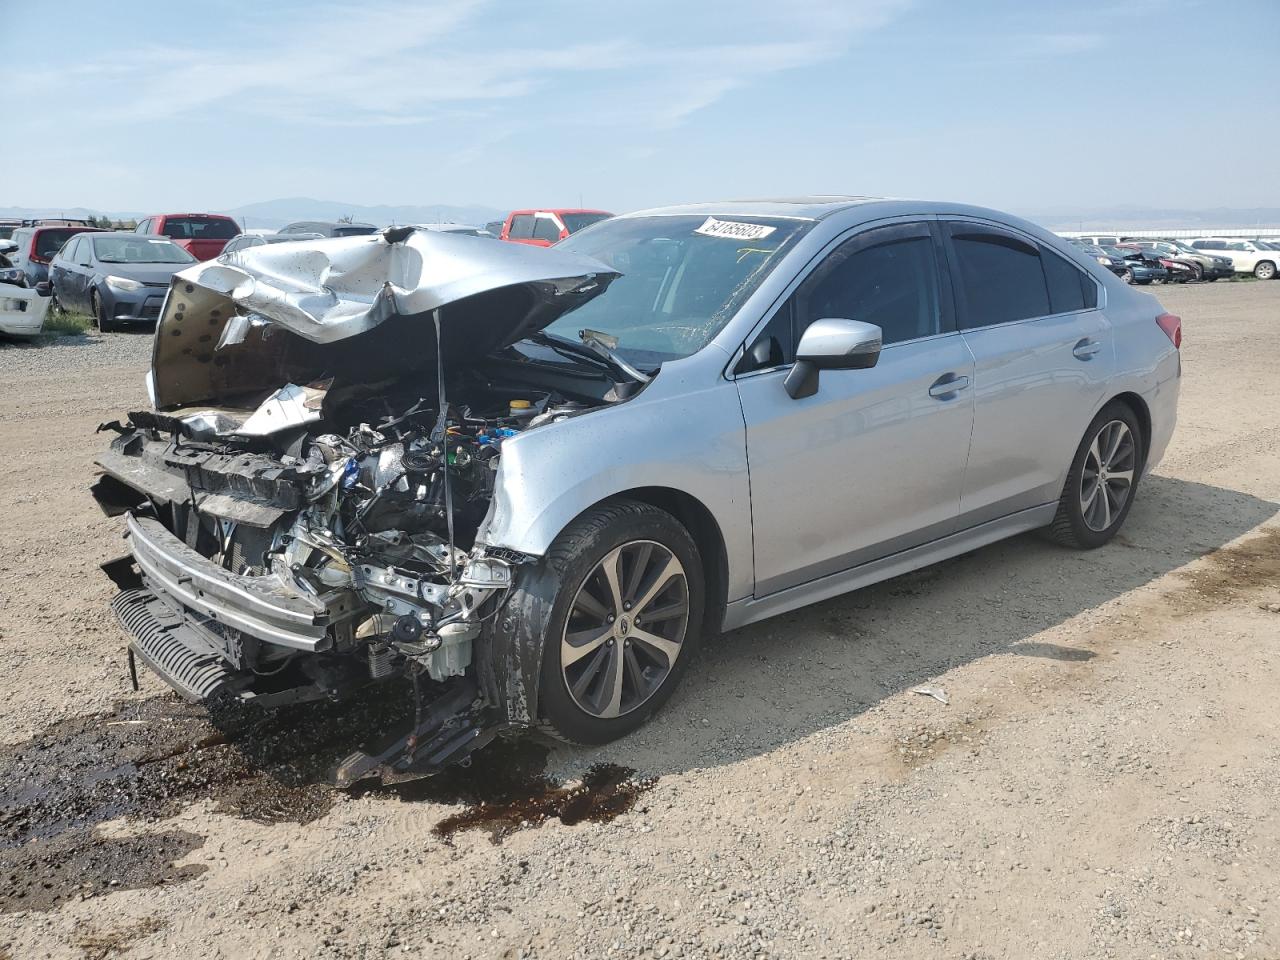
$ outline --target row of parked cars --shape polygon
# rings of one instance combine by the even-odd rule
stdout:
[[[1158,281],[1183,282],[1208,282],[1238,274],[1251,275],[1261,280],[1274,279],[1280,271],[1280,241],[1215,237],[1207,237],[1190,240],[1141,238],[1099,235],[1071,238],[1069,242],[1084,248],[1111,271],[1129,283],[1146,284]]]
[[[0,226],[0,282],[7,284],[0,302],[0,334],[38,334],[49,306],[88,313],[102,331],[157,319],[172,275],[185,266],[251,247],[298,240],[367,235],[383,229],[375,224],[354,222],[297,221],[272,234],[244,233],[233,217],[207,213],[176,213],[147,216],[130,231],[107,230],[84,220],[29,220]],[[611,214],[600,210],[564,208],[514,210],[506,219],[479,226],[451,223],[417,223],[418,228],[546,247]],[[24,291],[10,296],[12,286]]]

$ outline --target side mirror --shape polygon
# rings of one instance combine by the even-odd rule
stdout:
[[[796,361],[784,382],[784,387],[793,400],[811,396],[817,391],[820,369],[864,369],[876,366],[882,346],[882,330],[876,325],[849,319],[827,318],[814,321],[802,334],[796,353]]]
[[[38,296],[45,297],[51,296],[53,292],[53,287],[51,282],[47,281],[41,281],[35,285],[35,290]]]

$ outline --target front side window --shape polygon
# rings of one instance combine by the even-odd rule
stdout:
[[[558,223],[552,218],[548,216],[535,217],[535,224],[533,234],[534,239],[556,242],[560,239],[561,229]]]
[[[858,320],[880,326],[885,346],[933,335],[942,331],[936,249],[927,224],[901,224],[867,231],[851,238],[827,256],[774,315],[748,349],[736,372],[761,369],[793,362],[800,336],[817,319],[832,318]]]
[[[955,222],[949,228],[958,269],[959,296],[966,307],[963,328],[977,328],[1045,316],[1053,312],[1038,248],[1029,242],[1001,230]]]

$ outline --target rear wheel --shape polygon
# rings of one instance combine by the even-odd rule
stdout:
[[[533,613],[520,628],[526,639],[537,637],[543,647],[540,681],[540,713],[551,732],[564,740],[590,744],[606,743],[632,732],[652,716],[670,696],[696,650],[700,637],[704,604],[704,582],[698,549],[688,532],[673,516],[649,504],[623,500],[593,508],[562,532],[533,578],[518,587],[515,605]]]
[[[1276,265],[1269,261],[1263,261],[1256,264],[1253,272],[1255,277],[1260,280],[1268,280],[1273,279],[1276,275]]]
[[[1075,454],[1059,503],[1057,513],[1047,532],[1056,542],[1078,549],[1094,549],[1107,543],[1121,527],[1132,504],[1145,458],[1145,449],[1141,426],[1131,408],[1122,402],[1112,402],[1105,407],[1091,423]]]

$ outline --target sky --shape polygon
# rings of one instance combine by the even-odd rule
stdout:
[[[505,0],[366,0],[360,3],[228,2],[0,0],[0,53],[7,95],[0,161],[0,206],[82,206],[105,211],[218,210],[279,197],[306,196],[359,204],[587,205],[619,212],[673,202],[820,193],[918,197],[972,202],[1028,215],[1131,206],[1190,208],[1280,206],[1280,0],[967,0]]]

